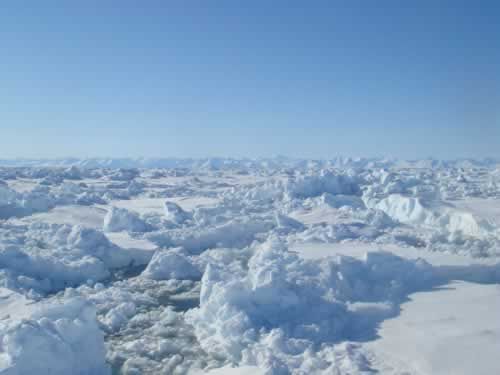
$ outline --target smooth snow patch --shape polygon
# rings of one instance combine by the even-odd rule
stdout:
[[[452,204],[459,209],[468,212],[477,217],[488,222],[493,226],[500,228],[500,199],[469,198],[464,200],[453,201]]]
[[[149,251],[153,251],[158,248],[155,244],[148,240],[147,239],[130,237],[132,236],[127,232],[114,232],[112,233],[106,233],[106,237],[114,244],[124,249],[129,249]]]
[[[482,285],[465,282],[454,282],[434,291],[414,293],[411,297],[411,301],[402,305],[402,312],[398,317],[383,322],[378,333],[381,338],[365,346],[376,354],[378,364],[382,373],[406,374],[461,375],[487,375],[499,373],[500,369],[498,358],[500,351],[500,287],[496,285]]]
[[[25,217],[20,220],[22,222],[44,222],[52,224],[60,224],[79,225],[90,228],[97,229],[101,229],[106,212],[104,209],[92,206],[72,205],[66,206],[58,206],[47,212],[41,213],[36,213],[30,216]]]
[[[424,249],[407,246],[406,247],[391,243],[385,244],[381,244],[357,241],[346,241],[337,243],[298,243],[290,245],[290,250],[296,253],[301,257],[305,259],[319,259],[338,255],[349,256],[359,259],[363,258],[367,252],[388,252],[403,258],[416,260],[420,258],[432,265],[437,266],[445,265],[456,266],[483,265],[492,265],[500,263],[500,258],[491,257],[489,258],[472,258],[467,256],[455,254],[428,251]]]
[[[14,319],[18,320],[26,318],[31,314],[33,310],[34,302],[28,299],[22,295],[5,288],[0,287],[0,321],[8,319]]]

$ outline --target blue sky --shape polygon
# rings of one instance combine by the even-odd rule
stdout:
[[[180,157],[285,155],[312,158],[345,156],[391,156],[404,158],[433,157],[443,158],[500,156],[500,4],[495,1],[247,1],[109,1],[6,1],[0,3],[0,157],[173,156]]]

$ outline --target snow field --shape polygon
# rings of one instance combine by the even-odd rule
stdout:
[[[495,288],[500,281],[500,234],[496,208],[500,207],[496,166],[473,164],[368,160],[300,161],[278,160],[244,161],[218,159],[202,161],[114,160],[59,161],[64,167],[41,166],[0,168],[0,216],[0,374],[188,374],[195,373],[332,374],[407,373],[418,374],[475,371],[486,374],[497,369],[495,350],[499,336],[494,314],[487,314],[500,300]],[[456,366],[451,359],[469,355],[482,363]],[[436,357],[432,350],[415,352],[411,343],[447,353]],[[445,297],[459,314],[438,306]],[[394,332],[406,332],[409,345],[399,342]],[[442,317],[433,322],[433,311]]]

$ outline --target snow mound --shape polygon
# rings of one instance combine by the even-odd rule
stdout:
[[[27,319],[0,322],[0,373],[7,375],[43,374],[60,375],[74,374],[79,375],[109,375],[110,371],[105,361],[104,337],[97,324],[94,309],[89,303],[79,299],[71,299],[61,303],[40,303]]]
[[[437,202],[430,204],[425,202],[419,198],[403,196],[398,194],[392,194],[376,203],[370,202],[368,204],[377,209],[381,210],[394,219],[400,222],[408,224],[424,226],[450,233],[458,232],[471,237],[483,237],[489,234],[494,228],[489,224],[483,220],[479,220],[471,213],[458,210],[452,206]]]
[[[138,216],[138,214],[129,211],[123,208],[112,207],[106,215],[104,219],[103,230],[106,232],[118,232],[122,231],[135,232],[145,232],[151,229],[149,225]]]
[[[102,261],[108,268],[118,268],[142,263],[144,260],[139,251],[128,251],[117,246],[110,242],[108,238],[103,233],[91,228],[86,228],[79,226],[74,226],[68,236],[67,241],[68,245],[72,248],[75,248]]]
[[[25,227],[0,227],[0,268],[5,268],[9,273],[8,282],[13,289],[32,289],[43,294],[60,290],[68,286],[75,286],[86,282],[104,280],[110,276],[111,270],[133,265],[147,264],[151,256],[145,251],[121,248],[111,243],[102,232],[80,226],[33,223],[21,234],[15,232]]]
[[[166,280],[171,279],[186,280],[199,280],[201,277],[201,272],[195,266],[189,257],[184,254],[182,248],[173,248],[175,249],[162,250],[156,252],[146,268],[141,275],[142,277],[154,280]]]
[[[348,257],[326,258],[319,260],[305,260],[290,252],[276,239],[271,239],[256,249],[248,264],[248,269],[242,268],[237,272],[209,263],[203,276],[200,298],[200,307],[186,313],[188,321],[194,326],[197,338],[204,350],[214,355],[221,356],[234,364],[263,367],[272,373],[300,371],[329,374],[338,365],[334,361],[335,341],[353,335],[357,324],[350,304],[356,302],[374,302],[398,300],[409,290],[420,287],[429,281],[431,269],[424,261],[410,261],[385,253],[369,253],[363,261]],[[393,310],[385,304],[372,304],[370,315],[383,315]],[[322,351],[313,354],[313,348],[324,347]]]
[[[394,219],[404,223],[423,224],[435,224],[439,217],[436,213],[424,206],[419,198],[402,196],[398,194],[391,194],[374,205],[374,208],[382,210],[384,212]]]
[[[43,187],[39,187],[27,192],[19,193],[11,189],[5,185],[0,185],[0,219],[7,219],[11,217],[22,217],[37,212],[44,212],[55,206],[55,198],[50,194],[47,189]]]

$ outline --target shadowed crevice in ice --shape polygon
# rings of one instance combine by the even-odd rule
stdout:
[[[199,295],[185,296],[180,296],[173,294],[175,295],[165,295],[160,297],[158,301],[159,301],[160,305],[164,306],[168,306],[172,307],[174,311],[179,312],[184,312],[189,310],[195,308],[199,307]]]

